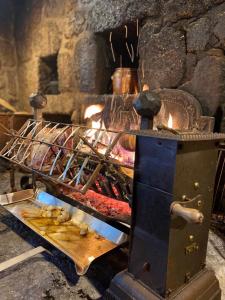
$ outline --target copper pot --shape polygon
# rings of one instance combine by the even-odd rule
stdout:
[[[112,77],[113,87],[113,94],[117,95],[128,94],[134,94],[138,92],[138,84],[137,73],[137,69],[127,68],[117,68],[114,73]]]

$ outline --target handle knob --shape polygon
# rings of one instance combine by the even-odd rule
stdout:
[[[191,224],[202,224],[204,219],[204,216],[199,210],[191,208],[186,208],[181,205],[181,204],[174,202],[171,206],[171,213],[172,215],[181,217]]]

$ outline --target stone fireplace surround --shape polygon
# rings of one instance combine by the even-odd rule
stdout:
[[[225,58],[224,54],[225,46],[225,1],[217,0],[191,0],[187,1],[167,0],[135,0],[131,1],[105,0],[14,0],[6,1],[0,0],[0,96],[18,105],[21,110],[29,110],[28,96],[39,88],[40,82],[40,65],[42,58],[57,55],[58,81],[59,94],[53,95],[48,95],[48,104],[47,111],[53,113],[72,113],[77,110],[86,98],[107,93],[107,85],[112,72],[107,44],[106,33],[114,29],[119,30],[124,25],[139,19],[140,29],[139,52],[140,57],[138,70],[140,89],[145,83],[152,89],[166,89],[168,99],[177,92],[181,96],[180,90],[184,90],[183,97],[189,97],[188,93],[200,102],[205,115],[213,116],[218,112],[223,110],[225,95]]]

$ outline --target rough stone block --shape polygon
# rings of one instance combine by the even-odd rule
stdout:
[[[65,32],[64,34],[67,39],[71,39],[74,35],[78,35],[86,29],[86,20],[87,16],[86,15],[86,11],[82,10],[80,11],[76,11],[69,19],[68,17],[67,23],[65,28]]]
[[[44,0],[44,2],[43,13],[44,17],[56,18],[64,15],[66,4],[65,6],[65,1],[59,0]]]
[[[9,94],[15,97],[17,94],[17,82],[16,69],[16,67],[14,71],[7,71],[7,82],[8,80],[7,85]]]
[[[57,113],[61,114],[62,113],[66,114],[70,114],[73,112],[74,108],[74,95],[70,93],[65,93],[62,95],[49,95],[47,96],[48,102],[46,108],[43,110],[46,112],[53,113]]]
[[[197,58],[195,54],[191,53],[187,53],[186,58],[186,70],[184,78],[184,81],[190,81],[192,79],[196,64],[197,64]]]
[[[74,60],[75,62],[75,78],[81,92],[101,94],[105,92],[108,84],[108,80],[110,77],[110,71],[107,67],[106,54],[106,46],[103,38],[99,36],[92,34],[87,34],[82,36],[82,37],[76,44]]]
[[[1,76],[0,79],[0,90],[4,89],[6,86],[6,80],[4,76]]]
[[[225,48],[225,30],[224,32],[225,24],[225,12],[222,13],[218,15],[220,16],[217,16],[217,23],[213,31],[213,32],[218,39],[219,41],[219,46],[223,48],[224,50]]]
[[[72,56],[68,53],[59,53],[58,58],[58,65],[59,85],[59,89],[60,93],[66,92],[70,91],[74,89],[74,67],[73,60]]]
[[[19,63],[24,63],[30,61],[32,59],[33,53],[32,46],[29,40],[25,40],[25,38],[22,42],[18,42],[17,45],[17,54]]]
[[[167,22],[172,23],[176,22],[177,20],[190,18],[200,14],[206,11],[206,6],[205,6],[203,1],[199,0],[191,0],[187,1],[179,0],[162,0],[163,14],[164,22],[167,23]]]
[[[209,41],[211,32],[210,31],[210,19],[206,17],[204,17],[190,24],[187,31],[187,52],[203,51]]]
[[[50,22],[47,24],[47,28],[44,28],[45,40],[47,42],[46,45],[47,46],[46,51],[49,54],[53,54],[58,52],[60,48],[61,42],[61,33],[59,28],[55,22]],[[44,46],[46,44],[42,42],[42,46]]]
[[[212,116],[214,115],[219,105],[224,102],[225,94],[225,56],[221,57],[209,55],[199,61],[195,69],[193,77],[191,81],[183,85],[181,88],[189,92],[197,98],[200,102],[202,106],[204,114]]]
[[[159,1],[155,0],[154,1],[150,0],[142,0],[140,5],[139,1],[135,1],[123,0],[125,1],[117,0],[97,0],[94,5],[90,14],[88,21],[91,29],[96,32],[100,32],[106,30],[118,27],[123,24],[129,21],[135,21],[139,18],[140,19],[149,16],[158,16],[160,11],[160,5]]]
[[[14,29],[13,23],[14,19],[13,17],[14,17],[13,5],[12,1],[1,1],[0,4],[0,37],[7,40],[12,40],[13,38],[14,32],[13,28]]]
[[[3,67],[12,67],[16,65],[16,54],[14,50],[14,46],[8,41],[2,40],[0,38],[0,57],[2,64]]]
[[[172,28],[163,28],[159,33],[155,33],[151,31],[151,24],[146,23],[146,25],[142,28],[140,38],[140,45],[139,49],[141,60],[140,58],[139,70],[142,86],[147,83],[151,90],[156,88],[173,87],[178,86],[180,82],[183,77],[184,72],[186,55],[185,42],[184,35],[180,32]]]

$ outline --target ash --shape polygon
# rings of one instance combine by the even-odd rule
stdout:
[[[0,263],[23,253],[37,246],[43,246],[52,253],[52,255],[45,253],[42,255],[38,255],[20,264],[0,273],[0,299],[3,300],[38,300],[42,299],[50,300],[54,300],[84,299],[89,300],[100,299],[109,285],[110,281],[116,273],[126,268],[127,260],[126,250],[117,250],[106,255],[94,262],[85,276],[80,277],[76,275],[73,262],[66,256],[50,245],[11,215],[2,208],[0,208]],[[225,299],[225,237],[215,232],[211,231],[209,237],[207,257],[207,265],[214,270],[219,281],[222,292],[222,299]],[[8,172],[1,172],[0,183],[0,194],[10,191]],[[18,188],[21,174],[17,172],[16,177]]]

